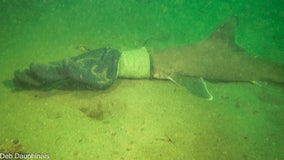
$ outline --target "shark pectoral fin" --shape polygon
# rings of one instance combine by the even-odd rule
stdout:
[[[208,100],[213,100],[213,96],[212,95],[209,91],[206,83],[202,77],[194,77],[186,76],[176,75],[170,78],[173,82],[180,85],[184,87],[193,94],[202,98],[204,98]]]

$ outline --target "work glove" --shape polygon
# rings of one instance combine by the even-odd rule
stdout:
[[[79,89],[104,89],[110,87],[114,82],[117,78],[118,74],[118,63],[121,53],[120,51],[114,49],[108,48],[101,48],[99,49],[93,50],[72,58],[67,58],[61,61],[48,63],[49,64],[40,64],[32,63],[28,69],[15,71],[13,80],[14,84],[16,90],[29,89],[42,89],[46,90],[53,89],[64,89],[68,90]]]

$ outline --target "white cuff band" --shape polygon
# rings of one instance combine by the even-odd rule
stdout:
[[[150,57],[145,47],[141,47],[143,48],[135,49],[136,50],[123,51],[119,59],[118,68],[118,77],[123,78],[149,78],[150,76]]]

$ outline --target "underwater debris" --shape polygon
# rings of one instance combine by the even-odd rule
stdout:
[[[84,114],[90,118],[100,121],[104,119],[108,113],[108,112],[105,108],[104,109],[102,104],[101,101],[100,101],[95,105],[97,106],[92,107],[94,106],[90,107],[86,107],[80,108],[80,111],[84,113]]]
[[[8,140],[4,143],[1,143],[0,146],[0,153],[7,154],[15,155],[13,154],[17,153],[23,153],[23,147],[21,143],[20,143],[18,139],[11,139],[13,140]],[[7,160],[12,158],[9,158],[3,157],[3,160]],[[12,160],[14,159],[13,157]],[[2,157],[1,158],[2,160]]]
[[[91,50],[89,48],[82,44],[80,44],[75,48],[82,52],[88,52]]]
[[[175,142],[170,136],[166,135],[162,137],[155,138],[155,140],[169,143],[174,144]]]

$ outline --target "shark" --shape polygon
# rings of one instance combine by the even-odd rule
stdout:
[[[157,51],[151,55],[153,63],[153,78],[160,79],[166,79],[170,80],[176,84],[182,85],[195,94],[212,101],[213,97],[206,85],[206,81],[223,82],[242,82],[257,83],[263,81],[284,84],[284,65],[282,64],[272,62],[254,56],[236,43],[235,38],[235,33],[239,22],[237,17],[234,16],[229,18],[216,29],[213,33],[208,36],[208,38],[198,43],[191,45],[180,46]]]
[[[136,63],[134,56],[141,52],[134,52],[135,54],[130,56],[130,60],[122,56],[133,52],[122,52],[108,47],[90,50],[83,46],[80,46],[80,50],[86,52],[75,57],[67,58],[63,60],[51,62],[47,64],[43,64],[31,63],[28,69],[20,70],[15,70],[13,82],[15,90],[28,89],[38,89],[49,90],[54,88],[61,89],[105,89],[111,86],[117,78],[133,78],[132,71],[130,76],[122,76],[121,73],[122,68],[131,69],[137,67],[141,71],[142,65],[146,65],[145,70],[147,70],[145,77],[138,76],[141,78],[147,78],[151,77],[155,79],[161,80],[165,79],[173,82],[177,85],[184,87],[195,95],[209,100],[213,100],[213,96],[207,87],[207,81],[222,82],[248,82],[258,84],[262,81],[284,84],[284,64],[278,64],[253,56],[243,48],[237,45],[235,41],[235,31],[239,23],[237,17],[235,16],[229,18],[223,23],[206,39],[198,43],[191,45],[187,45],[163,49],[150,52],[150,57],[144,46],[141,53],[145,53],[144,59],[139,55],[139,61],[142,64]],[[125,67],[119,62],[127,62]],[[136,66],[129,67],[129,64],[135,64]]]

